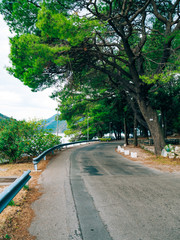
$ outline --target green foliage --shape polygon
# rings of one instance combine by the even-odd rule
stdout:
[[[158,20],[156,19],[154,20],[153,18],[153,23],[152,21],[153,27],[149,35],[148,35],[146,43],[143,49],[143,51],[145,55],[145,60],[147,75],[150,75],[151,72],[152,74],[157,67],[162,57],[163,51],[163,45],[165,40],[164,31],[164,24]]]
[[[11,237],[7,234],[3,237],[6,239],[11,239]]]
[[[0,113],[0,121],[5,119],[9,119],[10,118]]]
[[[3,127],[1,128],[0,135],[0,149],[1,153],[6,155],[6,156],[11,158],[9,162],[13,162],[22,155],[23,150],[25,146],[25,145],[23,141],[23,137],[24,133],[23,134],[24,125],[26,125],[22,121],[20,125],[19,122],[18,122],[14,120],[9,120],[11,121],[6,121],[6,124],[4,125],[2,122]]]
[[[10,40],[11,46],[11,52],[9,56],[12,63],[12,67],[8,68],[8,71],[35,91],[51,85],[57,82],[58,78],[57,72],[60,71],[59,67],[64,67],[72,60],[69,56],[69,52],[71,48],[79,45],[86,39],[93,36],[95,33],[94,29],[98,30],[103,28],[102,25],[95,20],[91,21],[85,18],[81,18],[76,14],[68,16],[62,13],[56,13],[43,6],[39,12],[36,24],[40,34],[29,34],[17,35]],[[59,74],[59,78],[62,78],[62,74]],[[63,69],[62,73],[64,73]]]
[[[0,13],[3,15],[11,30],[12,31],[18,33],[16,34],[29,33],[34,33],[39,34],[39,31],[36,26],[37,18],[39,12],[43,6],[54,12],[62,12],[67,15],[67,12],[70,8],[75,6],[76,1],[70,0],[61,0],[61,1],[60,5],[57,1],[53,0],[35,0],[31,1],[25,0],[13,0],[9,1],[3,0],[0,3]]]
[[[163,148],[168,152],[174,152],[175,150],[174,146],[170,144],[167,145]]]
[[[168,72],[166,73],[155,74],[152,76],[144,75],[140,76],[140,79],[145,83],[149,85],[153,85],[152,84],[154,85],[158,83],[160,86],[160,84],[164,84],[170,81],[170,79],[172,79],[173,72],[172,74],[172,72]]]
[[[35,23],[37,18],[38,10],[37,5],[33,4],[33,1],[28,1],[20,0],[12,0],[10,1],[2,0],[0,4],[0,13],[4,15],[4,18],[8,24],[11,30],[16,32],[17,33],[25,33],[35,31]],[[34,1],[35,2],[37,3],[39,1]]]
[[[24,185],[23,188],[25,190],[29,191],[29,186],[28,185]]]
[[[93,76],[92,70],[90,75],[91,81],[86,74],[85,78],[85,82],[82,86],[76,78],[76,82],[75,89],[70,85],[65,85],[61,92],[57,96],[61,99],[60,104],[61,119],[66,119],[68,124],[68,129],[69,130],[65,131],[66,135],[74,135],[73,140],[86,139],[88,133],[91,140],[95,136],[103,137],[102,136],[110,131],[114,131],[120,134],[123,128],[124,108],[126,101],[122,95],[110,88],[104,84],[104,75],[95,72]],[[128,115],[128,106],[126,110],[126,115]]]
[[[15,206],[15,204],[14,200],[11,200],[8,205],[11,206]]]
[[[0,151],[2,155],[9,158],[10,162],[15,162],[19,159],[24,155],[33,156],[35,156],[46,150],[51,147],[60,143],[60,138],[54,135],[48,131],[44,129],[41,122],[37,122],[33,121],[32,122],[18,121],[11,119],[12,120],[8,120],[0,122]]]
[[[92,33],[94,36],[94,31],[92,30],[96,27],[97,31],[102,24],[99,24],[99,22],[95,20],[94,21],[90,21],[86,18],[81,18],[76,14],[74,14],[68,17],[66,16],[62,13],[54,13],[46,8],[44,6],[39,13],[38,17],[37,26],[41,31],[41,35],[43,39],[43,40],[48,41],[54,39],[58,39],[57,44],[59,43],[59,40],[65,40],[64,44],[65,43],[71,46],[76,46],[80,44],[85,38],[92,37]],[[66,49],[68,49],[67,47],[66,45]],[[62,48],[63,50],[63,45]]]
[[[12,30],[16,31],[17,35],[11,39],[11,50],[10,59],[13,65],[8,71],[35,91],[62,82],[66,79],[69,85],[60,92],[62,118],[68,121],[68,134],[72,133],[83,138],[86,136],[88,121],[90,135],[101,135],[109,130],[109,121],[118,132],[122,129],[124,115],[128,118],[128,125],[132,126],[129,115],[129,107],[121,93],[122,89],[128,96],[130,100],[144,103],[139,105],[143,114],[148,114],[142,109],[142,105],[151,107],[166,114],[169,123],[177,129],[176,122],[178,118],[176,113],[174,119],[169,122],[170,111],[168,107],[169,102],[177,102],[177,98],[173,95],[167,97],[166,106],[162,103],[161,96],[167,95],[166,90],[162,86],[171,82],[172,73],[179,71],[178,67],[179,61],[178,51],[179,41],[179,34],[177,21],[178,5],[173,1],[153,1],[157,8],[153,6],[152,1],[121,1],[117,0],[111,1],[88,1],[76,1],[72,0],[54,1],[47,0],[41,1],[16,0],[8,1],[3,0],[0,4],[0,9]],[[90,12],[84,17],[78,15],[83,8]]]
[[[161,87],[158,87],[158,85],[154,85],[149,92],[149,98],[151,106],[155,109],[159,110],[161,115],[160,116],[160,122],[165,125],[166,123],[166,131],[171,132],[180,133],[180,94],[179,96],[180,88],[180,82],[179,75],[174,76],[173,74],[170,79],[162,84],[161,83]]]
[[[100,138],[98,139],[102,142],[106,142],[111,141],[111,138]]]
[[[55,55],[58,50],[55,48],[51,48],[44,44],[40,44],[41,40],[38,36],[28,34],[20,36],[17,36],[10,40],[12,46],[11,51],[10,58],[13,64],[13,67],[9,68],[9,72],[15,76],[15,77],[20,79],[24,84],[29,86],[35,90],[39,88],[43,88],[43,86],[50,86],[54,81],[53,75],[51,78],[46,74],[44,72],[55,59]],[[36,79],[36,81],[33,80]]]

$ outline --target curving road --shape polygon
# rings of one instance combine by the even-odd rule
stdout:
[[[115,152],[115,148],[118,144],[107,143],[101,144],[91,145],[84,148],[75,150],[71,155],[71,181],[72,189],[82,233],[85,240],[103,240],[107,239],[120,240],[180,240],[180,179],[179,175],[171,174],[165,174],[148,168],[126,159]]]
[[[143,166],[127,159],[115,152],[116,143],[98,143],[63,151],[49,164],[47,169],[42,175],[40,182],[44,190],[41,198],[33,204],[36,215],[30,229],[30,233],[36,236],[39,240],[104,240],[180,240],[180,175],[163,173]]]

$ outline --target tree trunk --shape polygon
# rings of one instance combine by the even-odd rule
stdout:
[[[124,117],[124,130],[125,140],[125,144],[128,145],[128,137],[127,128],[127,124],[126,117]]]
[[[136,113],[134,113],[134,146],[136,147],[138,145],[137,134],[137,122]]]
[[[118,135],[116,131],[114,131],[116,141],[117,139],[118,141]]]
[[[165,139],[167,136],[167,129],[166,116],[165,112],[162,110],[161,111],[162,125],[162,126],[164,137]]]
[[[118,133],[118,139],[121,140],[122,140],[121,131]]]
[[[142,99],[138,99],[138,104],[141,111],[143,115],[144,119],[145,119],[150,131],[154,142],[155,152],[156,155],[161,155],[161,152],[165,145],[165,142],[163,134],[162,129],[159,123],[158,118],[156,111],[151,106],[147,105],[145,101]]]

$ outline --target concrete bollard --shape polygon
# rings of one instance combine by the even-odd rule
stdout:
[[[38,169],[37,164],[35,164],[34,167],[35,171],[39,170]]]
[[[126,155],[129,155],[129,150],[124,150],[124,154]]]
[[[120,152],[121,148],[121,146],[118,146],[117,151]]]
[[[137,152],[131,152],[131,157],[133,158],[137,158]]]
[[[124,148],[122,148],[121,147],[120,152],[124,152]]]

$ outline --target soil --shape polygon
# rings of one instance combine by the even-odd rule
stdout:
[[[15,176],[17,177],[22,175],[24,171],[31,170],[31,178],[28,184],[28,189],[23,188],[16,196],[13,200],[14,203],[13,206],[8,206],[4,209],[0,215],[0,240],[10,239],[13,240],[33,240],[37,238],[30,235],[28,231],[32,220],[35,215],[31,208],[31,204],[41,196],[42,192],[41,188],[38,184],[38,179],[41,173],[43,172],[52,156],[47,156],[47,161],[42,160],[38,165],[38,171],[34,171],[34,165],[31,163],[7,164],[0,164],[0,177],[9,176]],[[2,192],[7,186],[0,186],[0,192]]]
[[[137,152],[137,158],[133,158],[129,155],[127,155],[125,156],[124,153],[118,153],[125,157],[131,160],[152,168],[165,172],[176,173],[180,173],[180,160],[179,158],[175,159],[171,159],[167,157],[161,157],[163,156],[156,157],[154,153],[152,153],[153,149],[153,146],[149,146],[149,151],[147,150],[142,149],[140,146],[134,147],[134,145],[126,145],[128,146],[124,147],[125,150],[129,150],[131,152]],[[117,152],[117,149],[116,150]]]
[[[32,220],[35,215],[30,205],[41,196],[42,192],[41,186],[38,185],[38,179],[40,175],[46,167],[49,161],[53,156],[48,156],[46,161],[42,160],[38,165],[39,172],[34,171],[34,167],[32,163],[6,164],[0,164],[0,177],[9,176],[21,176],[25,170],[31,170],[31,178],[29,182],[29,190],[22,189],[13,200],[14,200],[15,206],[7,206],[0,215],[0,240],[10,239],[13,240],[34,240],[37,238],[29,234],[28,230],[32,221]],[[138,158],[132,158],[129,156],[125,156],[122,152],[121,154],[127,158],[134,161],[138,162],[147,166],[153,168],[166,172],[176,173],[180,173],[180,161],[178,158],[177,160],[161,157],[157,158],[154,154],[139,147],[135,147],[131,144],[124,148],[133,152],[137,152]],[[0,193],[6,186],[0,186]]]

